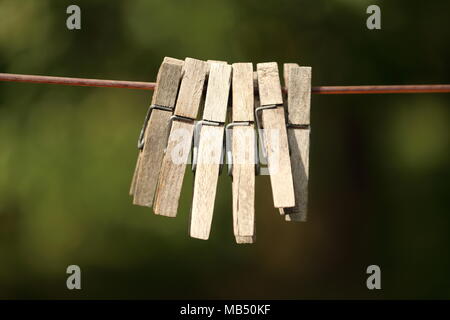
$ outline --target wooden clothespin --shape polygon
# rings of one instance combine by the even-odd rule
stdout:
[[[220,165],[222,161],[223,149],[224,125],[226,118],[232,68],[229,64],[211,62],[203,116],[203,120],[197,123],[197,127],[200,131],[200,135],[197,156],[195,163],[195,173],[194,190],[190,223],[190,237],[206,240],[209,238],[213,214]]]
[[[226,126],[227,140],[227,156],[229,168],[229,173],[232,177],[232,190],[233,226],[235,238],[237,243],[253,243],[255,239],[255,166],[256,144],[254,124],[254,94],[253,67],[252,63],[233,63],[232,92],[232,122]]]
[[[197,116],[203,91],[204,83],[207,70],[207,63],[200,60],[190,58],[186,58],[183,67],[183,75],[174,114],[171,118],[171,127],[167,145],[162,162],[161,171],[159,177],[154,206],[154,213],[170,217],[175,217],[177,213],[180,195],[189,154],[191,149],[195,123],[194,122]]]
[[[288,143],[285,116],[283,105],[282,94],[277,64],[274,62],[270,63],[261,63],[257,64],[257,71],[259,92],[260,106],[255,109],[255,118],[259,124],[258,112],[262,112],[262,119],[264,130],[258,124],[258,128],[262,134],[264,142],[263,148],[266,152],[275,208],[286,208],[295,206],[295,198]]]
[[[287,98],[288,114],[288,137],[291,154],[291,162],[293,173],[296,206],[292,208],[282,209],[286,215],[285,218],[288,221],[306,221],[307,217],[308,187],[309,163],[310,127],[310,112],[311,90],[311,67],[301,67],[296,64],[284,64],[284,72],[285,84],[288,90]]]
[[[166,146],[169,129],[169,120],[172,115],[175,103],[179,85],[182,74],[183,61],[181,60],[165,57],[158,72],[156,89],[152,98],[152,103],[148,110],[138,142],[139,153],[130,193],[133,197],[133,204],[151,207],[153,203],[153,200],[162,162],[164,150]]]

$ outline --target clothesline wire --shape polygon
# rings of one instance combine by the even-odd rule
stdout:
[[[101,87],[138,89],[149,90],[155,90],[156,84],[152,82],[126,81],[118,80],[87,79],[83,78],[58,77],[50,76],[25,75],[20,74],[0,73],[0,81],[15,82],[54,84],[78,86]],[[320,86],[312,87],[312,94],[377,94],[400,93],[450,93],[450,84],[436,84],[432,85],[375,85],[353,86]]]

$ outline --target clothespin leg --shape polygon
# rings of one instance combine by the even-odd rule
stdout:
[[[308,189],[309,159],[309,151],[310,129],[288,129],[289,145],[290,145],[292,169],[294,180],[294,187],[296,199],[296,206],[292,208],[285,208],[286,221],[301,221],[303,222],[307,220]]]
[[[248,126],[237,126],[232,129],[232,148],[233,164],[232,173],[233,177],[232,186],[234,232],[237,243],[253,243],[255,239],[255,156],[255,132],[253,124]]]
[[[194,132],[194,126],[193,122],[175,120],[172,123],[169,140],[165,152],[157,187],[157,192],[153,208],[154,214],[170,217],[174,217],[177,215],[178,205],[186,169],[192,144],[192,140]]]
[[[286,221],[306,221],[307,217],[308,197],[309,156],[310,144],[310,111],[311,89],[311,67],[301,67],[296,64],[284,64],[284,71],[285,83],[288,90],[287,96],[288,116],[288,137],[291,154],[291,162],[294,180],[294,186],[296,206],[292,208],[287,208],[282,211],[287,215],[285,217]]]
[[[132,179],[131,186],[130,185],[129,195],[132,196],[134,195],[136,185],[136,181],[139,169],[140,163],[140,153],[139,151],[137,158],[136,164],[134,172]]]
[[[206,240],[209,238],[213,215],[219,171],[223,146],[223,135],[224,131],[223,126],[212,126],[206,125],[201,128],[201,134],[198,151],[198,155],[194,183],[194,191],[192,205],[190,229],[190,236],[196,238]]]

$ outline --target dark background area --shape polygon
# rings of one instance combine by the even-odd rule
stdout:
[[[273,207],[268,177],[257,177],[257,242],[253,245],[235,245],[232,232],[231,181],[226,175],[221,175],[210,241],[202,241],[188,238],[187,222],[192,194],[192,173],[187,172],[177,219],[155,216],[149,208],[133,206],[128,192],[137,154],[135,143],[152,93],[147,91],[12,83],[0,83],[0,298],[263,298],[288,299],[311,298],[450,298],[449,94],[312,96],[309,222],[287,224]],[[419,1],[312,0],[308,1],[209,1],[141,0],[119,1],[0,0],[0,72],[146,81],[154,81],[163,57],[211,59],[231,62],[279,62],[295,62],[313,67],[313,85],[416,84],[450,83],[450,2],[445,0]],[[66,28],[66,7],[77,3],[82,9],[82,30],[72,32]],[[366,287],[366,268],[373,263],[382,267],[382,290],[369,291]],[[73,263],[82,269],[82,291],[66,290],[66,268]],[[378,3],[382,11],[382,30],[371,31],[366,28],[366,7]]]

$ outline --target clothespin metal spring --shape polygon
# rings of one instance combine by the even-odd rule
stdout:
[[[265,139],[261,121],[259,117],[259,113],[267,109],[274,109],[280,106],[281,105],[277,105],[273,105],[261,106],[256,108],[254,112],[258,131],[258,135],[259,137],[263,155],[264,158],[267,159],[267,151],[264,142]]]
[[[215,121],[205,120],[199,120],[201,121],[197,121],[195,126],[194,133],[193,153],[192,156],[192,164],[191,168],[194,173],[196,171],[198,155],[198,150],[200,133],[201,127],[204,125],[217,126],[223,126],[224,124],[225,123]],[[222,172],[223,164],[223,158],[224,148],[222,148],[222,150],[221,161],[219,169],[219,176]]]
[[[225,129],[226,135],[226,153],[228,168],[227,173],[228,171],[228,175],[232,177],[233,162],[232,151],[232,144],[231,129],[236,126],[249,126],[253,124],[253,122],[251,121],[238,121],[234,122],[228,123]],[[260,170],[259,160],[257,144],[256,143],[255,154],[255,174],[258,175]]]
[[[170,107],[163,106],[154,104],[152,104],[147,111],[142,128],[140,132],[137,144],[137,149],[142,150],[144,146],[144,139],[145,133],[151,114],[153,110],[154,109],[166,111],[172,112],[170,111],[174,110]]]

